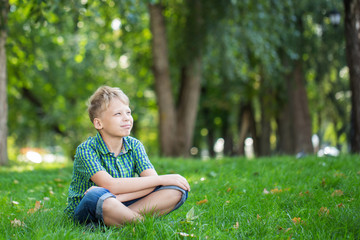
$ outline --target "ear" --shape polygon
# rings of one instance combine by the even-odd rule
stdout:
[[[101,130],[103,128],[101,120],[98,118],[94,118],[93,122],[94,126],[97,130]]]

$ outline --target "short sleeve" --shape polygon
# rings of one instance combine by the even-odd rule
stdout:
[[[74,166],[74,172],[78,172],[85,180],[89,181],[92,176],[99,171],[105,171],[104,167],[102,166],[99,158],[96,152],[93,148],[84,146],[79,146],[77,149],[75,157]]]
[[[133,151],[135,163],[135,172],[139,175],[145,170],[150,169],[154,169],[154,168],[149,159],[143,145],[139,140],[133,150]]]

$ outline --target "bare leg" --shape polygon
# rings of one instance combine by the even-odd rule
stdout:
[[[114,225],[118,226],[127,223],[142,220],[143,218],[141,215],[127,207],[120,202],[114,198],[108,198],[104,201],[103,206],[103,218],[105,225],[110,226]]]
[[[140,200],[129,206],[129,207],[132,211],[143,215],[149,213],[153,213],[157,214],[162,215],[166,214],[173,210],[177,203],[181,200],[182,194],[183,193],[179,191],[174,189],[164,189],[152,193]]]

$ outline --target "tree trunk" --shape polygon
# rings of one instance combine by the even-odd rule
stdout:
[[[215,156],[214,146],[215,142],[215,128],[213,120],[211,116],[210,108],[206,107],[203,107],[202,115],[205,120],[205,125],[207,126],[208,132],[207,136],[206,137],[207,147],[209,152],[209,156],[212,158],[216,157]]]
[[[281,154],[285,154],[289,155],[295,153],[294,140],[294,134],[292,125],[293,119],[292,120],[291,106],[291,102],[286,102],[288,103],[285,103],[281,110],[277,119],[277,126],[278,136],[277,151]],[[291,100],[290,96],[289,95],[289,100]]]
[[[195,61],[191,61],[189,65],[184,69],[184,76],[182,77],[180,97],[179,98],[179,103],[177,111],[177,135],[176,156],[183,156],[187,157],[189,155],[189,151],[193,143],[193,138],[196,119],[198,108],[198,104],[200,96],[201,82],[201,72],[202,62],[200,56],[193,60]]]
[[[149,4],[150,20],[150,26],[152,34],[153,63],[154,65],[153,70],[155,78],[155,84],[158,107],[159,107],[159,126],[160,136],[161,154],[167,156],[189,156],[192,144],[200,94],[201,78],[201,70],[202,64],[201,51],[197,51],[197,54],[188,59],[186,64],[182,70],[181,85],[177,110],[175,107],[171,84],[169,65],[168,48],[166,33],[165,19],[162,13],[163,8],[161,4]],[[202,27],[198,24],[202,24],[200,12],[201,8],[199,0],[196,4],[196,20],[193,27],[196,29]]]
[[[239,143],[237,151],[237,154],[241,156],[245,155],[244,147],[245,141],[246,138],[250,128],[250,117],[251,113],[249,109],[246,107],[245,107],[241,109],[241,115],[240,120],[241,118],[241,124],[239,134]]]
[[[271,127],[270,121],[271,121],[272,96],[271,89],[267,86],[266,85],[264,77],[262,75],[261,80],[260,100],[261,122],[261,133],[259,137],[259,155],[262,156],[269,156],[271,153],[270,143]]]
[[[152,34],[153,64],[153,71],[155,79],[155,87],[159,112],[159,127],[161,154],[165,156],[173,156],[175,152],[174,146],[175,147],[176,115],[173,96],[171,87],[168,52],[168,46],[166,36],[166,31],[165,20],[162,13],[163,7],[159,4],[149,4],[148,6],[150,14],[150,26]]]
[[[8,133],[7,122],[8,111],[7,96],[7,72],[6,55],[6,51],[7,27],[7,18],[9,7],[8,0],[0,0],[0,165],[4,165],[8,163],[7,144],[7,137]]]
[[[350,77],[350,88],[352,93],[351,98],[352,107],[351,112],[350,144],[352,153],[360,153],[360,0],[344,0],[345,14],[345,26],[346,48],[346,54]]]
[[[259,155],[262,156],[269,156],[271,153],[270,143],[271,127],[270,122],[270,118],[268,114],[266,108],[265,110],[263,104],[261,107],[261,134],[259,138],[259,142],[260,146],[259,147]]]
[[[224,155],[227,156],[231,156],[234,154],[233,137],[234,137],[233,134],[231,127],[230,115],[231,115],[229,111],[225,111],[223,114],[223,118],[222,135],[224,139]]]
[[[305,80],[303,76],[302,68],[302,64],[301,59],[295,63],[295,68],[293,74],[292,99],[293,107],[292,105],[293,117],[293,124],[295,144],[295,149],[296,153],[298,152],[313,153],[313,148],[311,139],[312,135],[312,126],[311,119],[308,107],[308,103],[307,94],[305,87]]]
[[[291,74],[286,74],[284,81],[284,98],[281,92],[277,97],[279,101],[278,105],[280,105],[280,109],[276,118],[277,122],[277,153],[282,154],[291,155],[295,153],[295,147],[293,122],[294,122],[293,118],[292,109],[293,104],[292,101],[292,89],[293,87]],[[289,60],[286,58],[284,53],[282,51],[282,63],[285,68],[289,68]]]

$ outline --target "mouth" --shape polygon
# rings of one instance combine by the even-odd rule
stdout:
[[[133,126],[131,125],[122,125],[121,128],[124,128],[129,129]]]

